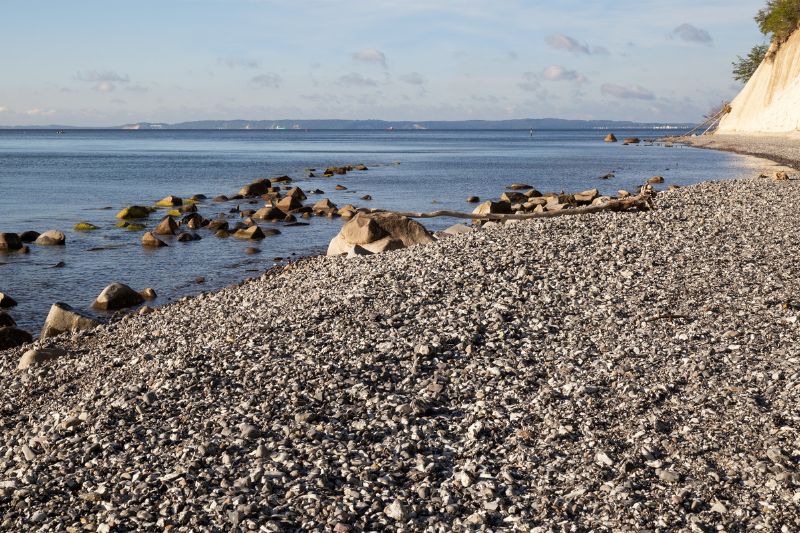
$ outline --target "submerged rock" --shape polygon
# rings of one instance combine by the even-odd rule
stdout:
[[[135,306],[144,302],[144,298],[130,287],[121,283],[114,283],[107,286],[96,299],[92,306],[93,308],[103,310],[113,310],[122,309]]]
[[[150,208],[143,206],[129,206],[123,209],[118,213],[116,214],[116,218],[123,220],[147,218],[151,212]]]
[[[92,224],[88,222],[80,222],[76,224],[75,225],[73,229],[76,231],[93,231],[99,229],[99,227]]]
[[[40,335],[40,339],[46,339],[67,332],[89,330],[101,325],[99,321],[80,312],[63,302],[56,302],[51,307]]]
[[[142,246],[152,248],[166,247],[167,244],[159,239],[154,235],[150,232],[145,232],[141,239]]]
[[[15,251],[21,249],[23,245],[23,242],[19,235],[15,233],[0,233],[0,250],[9,251]]]
[[[0,309],[6,309],[14,307],[18,305],[16,300],[4,293],[0,291]]]

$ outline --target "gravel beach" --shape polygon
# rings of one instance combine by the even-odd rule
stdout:
[[[796,169],[800,168],[800,139],[797,135],[789,136],[716,134],[693,137],[679,137],[674,139],[695,147],[720,150],[761,157],[789,166]]]
[[[0,523],[3,530],[354,531],[377,530],[433,531],[498,530],[521,531],[796,531],[800,526],[800,263],[797,259],[800,181],[745,180],[706,183],[658,194],[655,212],[613,213],[522,222],[486,229],[382,255],[349,258],[310,257],[234,287],[188,299],[80,334],[49,339],[44,345],[65,348],[70,355],[21,371],[15,368],[23,350],[0,352]]]

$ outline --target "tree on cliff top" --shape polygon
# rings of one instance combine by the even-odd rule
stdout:
[[[779,46],[783,42],[800,26],[800,0],[767,0],[766,6],[757,12],[755,19],[762,33],[767,36],[771,36],[771,41]],[[756,45],[745,57],[738,56],[737,61],[733,62],[733,75],[735,80],[745,83],[751,78],[755,71],[768,54],[770,45],[766,44]]]
[[[772,40],[779,43],[784,41],[797,29],[800,24],[800,0],[767,0],[767,5],[758,12],[755,19],[758,24],[761,31],[766,35],[772,34]]]

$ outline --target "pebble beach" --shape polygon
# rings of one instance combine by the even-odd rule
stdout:
[[[0,352],[0,525],[3,530],[114,531],[152,530],[201,531],[497,531],[790,531],[800,529],[800,413],[799,264],[795,258],[800,182],[755,178],[704,183],[657,194],[653,211],[609,213],[509,223],[379,255],[351,257],[312,257],[272,269],[259,277],[222,290],[184,299],[144,315],[133,314],[92,330],[40,341],[40,346],[64,348],[68,355],[21,371],[16,367],[24,348]]]

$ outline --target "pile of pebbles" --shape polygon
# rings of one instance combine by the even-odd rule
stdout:
[[[303,259],[231,288],[181,300],[144,316],[132,315],[88,332],[46,340],[42,346],[65,348],[70,355],[20,371],[16,369],[21,350],[0,352],[0,528],[7,530],[206,530],[463,531],[467,530],[572,531],[599,530],[788,531],[800,529],[800,329],[800,263],[795,255],[800,184],[795,181],[744,180],[702,184],[657,195],[657,210],[640,213],[609,213],[507,224],[381,255]]]

